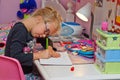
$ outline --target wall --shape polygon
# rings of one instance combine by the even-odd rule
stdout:
[[[19,9],[20,0],[0,0],[0,24],[7,23],[12,21],[17,20],[16,13]],[[63,0],[59,0],[62,5],[63,5],[66,10],[67,8],[67,3],[68,1],[72,1],[74,5],[73,10],[76,11],[81,7],[87,3],[87,2],[91,2],[93,5],[94,1],[95,0],[76,0],[77,1],[81,1],[77,3],[75,3],[75,0]],[[82,26],[86,28],[86,32],[89,33],[90,19],[89,22],[84,22],[79,19],[76,17],[76,22],[80,23]],[[39,7],[41,7],[41,0],[36,0],[38,8]],[[74,9],[75,7],[76,5],[76,9]]]
[[[17,20],[16,13],[19,9],[20,0],[0,0],[0,24],[3,23],[7,23],[12,21]],[[38,5],[38,8],[40,4],[40,0],[36,0]]]
[[[20,0],[0,0],[0,24],[7,23],[12,21],[17,20],[16,13],[19,9]],[[66,5],[69,0],[60,0],[60,1],[67,10]],[[41,0],[36,0],[37,4],[37,7],[41,7]]]

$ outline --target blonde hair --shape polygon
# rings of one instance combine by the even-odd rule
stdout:
[[[41,16],[47,24],[47,22],[55,22],[56,26],[55,31],[56,29],[56,33],[54,34],[56,34],[60,31],[61,27],[62,18],[60,14],[54,9],[50,7],[44,7],[46,8],[38,9],[32,14],[32,17]]]

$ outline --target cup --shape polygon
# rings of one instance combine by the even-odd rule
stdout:
[[[108,22],[104,21],[106,22],[102,22],[101,28],[103,31],[107,31],[108,29]]]

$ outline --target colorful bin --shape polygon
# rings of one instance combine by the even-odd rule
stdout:
[[[120,49],[120,34],[111,33],[109,32],[103,31],[100,29],[95,30],[99,33],[98,34],[97,41],[104,47],[111,49]]]
[[[102,58],[109,62],[112,62],[110,61],[115,62],[116,62],[120,61],[120,49],[110,49],[101,45],[99,42],[96,42],[97,46],[97,51],[98,55],[101,55],[99,56],[104,57]]]
[[[100,55],[96,54],[95,53],[96,58],[95,63],[95,65],[99,71],[100,70],[102,73],[107,74],[120,74],[120,62],[108,62],[103,59]]]

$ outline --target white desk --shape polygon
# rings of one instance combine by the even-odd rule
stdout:
[[[43,77],[45,80],[89,80],[87,79],[96,80],[102,80],[104,79],[111,80],[109,79],[114,80],[116,79],[120,80],[120,74],[101,74],[100,71],[98,71],[94,65],[95,64],[85,64],[77,65],[73,65],[75,68],[75,70],[73,71],[70,70],[71,66],[46,66],[40,65],[39,61],[37,60],[34,61],[34,62],[38,69],[40,73]]]

